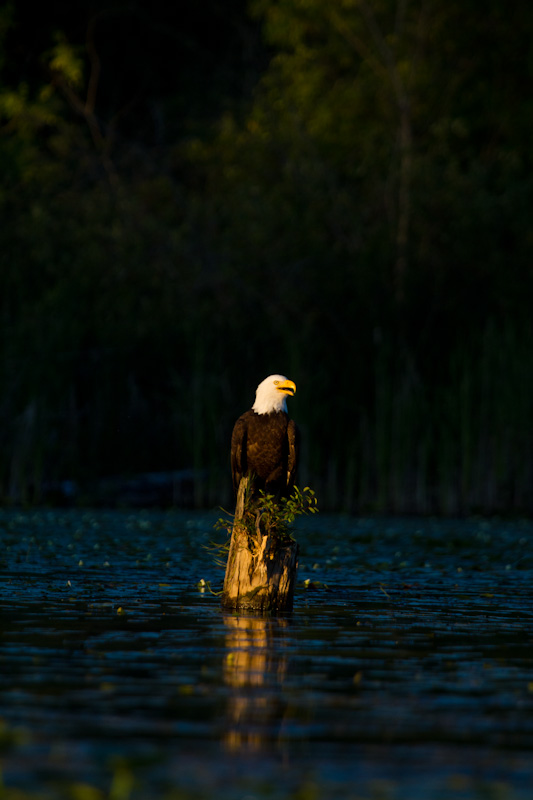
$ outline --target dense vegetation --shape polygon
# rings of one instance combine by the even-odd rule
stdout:
[[[103,475],[192,468],[203,471],[195,497],[199,504],[229,502],[228,442],[234,418],[251,404],[256,384],[270,372],[287,373],[299,387],[290,409],[301,425],[305,444],[301,480],[315,488],[321,507],[398,512],[532,512],[533,329],[530,309],[533,286],[532,58],[533,6],[493,0],[485,5],[450,0],[211,0],[199,5],[91,0],[34,5],[18,0],[0,10],[0,208],[1,307],[0,494],[6,502],[41,502],[44,483],[69,477],[83,485]]]

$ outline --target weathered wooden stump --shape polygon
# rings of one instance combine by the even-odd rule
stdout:
[[[292,610],[295,584],[298,562],[298,546],[295,541],[276,537],[275,532],[265,532],[260,511],[255,515],[255,529],[251,530],[249,525],[245,525],[245,503],[250,477],[244,476],[240,482],[221,602],[224,608],[234,610],[287,612]]]

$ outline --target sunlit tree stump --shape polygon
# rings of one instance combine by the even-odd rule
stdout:
[[[245,476],[240,482],[221,602],[224,608],[238,610],[287,612],[292,610],[295,584],[298,562],[298,546],[296,541],[276,538],[275,531],[265,532],[265,526],[260,512],[256,513],[253,527],[249,523],[250,511],[246,504],[249,477]]]

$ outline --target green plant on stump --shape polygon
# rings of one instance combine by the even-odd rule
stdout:
[[[293,540],[291,527],[297,516],[318,513],[317,499],[313,490],[306,486],[303,490],[295,486],[290,496],[278,499],[273,495],[260,490],[257,496],[248,491],[245,497],[243,517],[238,521],[244,528],[251,539],[255,540],[258,534],[270,536],[276,543],[287,544]],[[220,530],[225,529],[230,537],[235,521],[235,515],[229,514],[224,518],[219,518],[215,524],[215,529]],[[223,551],[229,549],[229,542],[221,545],[216,545],[216,550]]]
[[[274,495],[267,494],[260,490],[258,499],[251,502],[250,514],[254,513],[255,507],[255,526],[259,528],[259,522],[264,535],[270,535],[277,541],[281,543],[293,539],[291,532],[291,526],[297,516],[305,514],[313,514],[318,512],[317,500],[314,492],[308,486],[301,490],[295,485],[292,494],[277,501]]]

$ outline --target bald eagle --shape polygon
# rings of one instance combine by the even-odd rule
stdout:
[[[262,381],[257,388],[254,405],[237,419],[233,430],[231,444],[231,463],[234,491],[237,492],[241,478],[246,475],[252,476],[254,493],[261,490],[279,497],[289,494],[294,485],[299,453],[299,434],[296,424],[287,415],[286,397],[295,395],[296,384],[282,375],[274,374]]]

